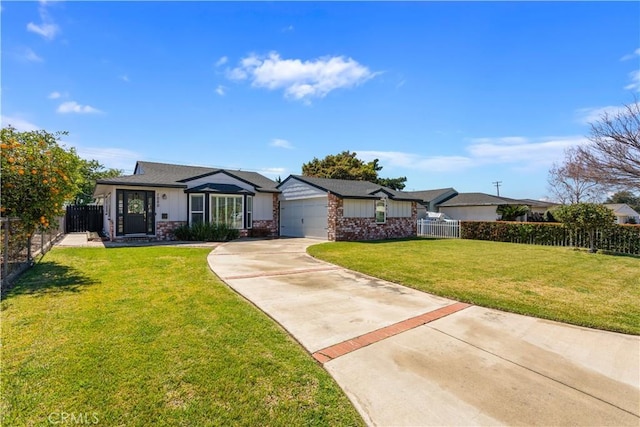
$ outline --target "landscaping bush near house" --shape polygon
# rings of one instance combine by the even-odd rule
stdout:
[[[462,221],[461,226],[461,238],[465,239],[542,245],[557,246],[571,246],[587,248],[590,246],[588,233],[578,230],[574,232],[561,224],[553,223],[524,223],[502,222]],[[596,233],[596,244],[598,248],[614,253],[640,255],[640,227],[632,225],[615,225],[605,231]]]
[[[180,226],[174,230],[174,235],[178,240],[189,241],[227,241],[239,238],[240,234],[239,230],[232,228],[225,224],[218,224],[204,223],[200,222],[190,226],[185,224]]]

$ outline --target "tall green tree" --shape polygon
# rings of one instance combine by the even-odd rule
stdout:
[[[612,211],[608,208],[600,204],[588,203],[576,203],[578,204],[564,205],[554,210],[553,215],[558,219],[569,229],[575,231],[582,230],[586,231],[589,237],[590,245],[590,252],[595,253],[597,250],[595,240],[595,232],[600,231],[606,232],[614,226],[616,218]]]
[[[356,180],[373,182],[396,190],[401,190],[405,187],[406,177],[392,178],[379,178],[378,173],[382,170],[382,166],[378,165],[379,160],[375,159],[369,162],[365,162],[357,157],[357,153],[348,151],[344,151],[335,155],[329,155],[322,159],[315,158],[302,166],[302,174],[306,176],[337,179]]]
[[[30,236],[38,228],[45,229],[55,225],[55,219],[64,213],[63,205],[67,202],[72,201],[78,190],[80,159],[73,148],[67,149],[59,144],[60,137],[68,133],[60,132],[52,134],[43,130],[20,132],[11,126],[1,129],[0,157],[2,176],[0,199],[0,210],[3,216],[21,218],[23,230]]]
[[[79,169],[78,191],[73,199],[75,204],[85,205],[93,201],[93,192],[96,182],[96,180],[117,177],[123,175],[123,171],[118,169],[111,168],[107,169],[96,160],[87,160],[81,159]]]

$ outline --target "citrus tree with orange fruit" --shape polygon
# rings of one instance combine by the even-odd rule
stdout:
[[[1,172],[0,212],[3,217],[17,217],[22,221],[23,231],[30,235],[38,229],[47,229],[56,225],[56,218],[64,214],[64,203],[72,200],[78,189],[79,168],[81,161],[73,148],[67,149],[59,143],[60,137],[67,134],[65,132],[49,133],[43,130],[19,132],[10,126],[1,130],[1,142],[0,146]]]

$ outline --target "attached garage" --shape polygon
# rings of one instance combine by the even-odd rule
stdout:
[[[280,235],[290,237],[302,237],[322,239],[332,241],[373,240],[416,236],[417,212],[417,198],[405,193],[365,181],[344,180],[291,175],[277,187],[280,191],[279,200]]]
[[[304,199],[284,200],[280,201],[280,235],[290,237],[302,237],[323,239],[327,239],[327,217],[328,219],[327,196]]]

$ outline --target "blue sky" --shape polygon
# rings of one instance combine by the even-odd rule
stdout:
[[[547,196],[547,171],[569,146],[585,143],[589,120],[632,101],[640,90],[640,3],[636,2],[321,2],[223,2],[2,2],[1,122],[23,130],[70,131],[63,143],[76,148],[81,156],[130,173],[138,160],[255,170],[273,178],[301,173],[302,163],[350,149],[364,160],[380,159],[383,177],[407,176],[407,191],[452,187],[461,192],[495,193],[494,181],[501,181],[500,194],[511,197],[540,198]]]

